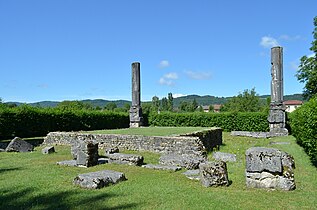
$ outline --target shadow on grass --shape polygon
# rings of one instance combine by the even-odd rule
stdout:
[[[18,167],[14,168],[0,168],[0,174],[3,173],[11,171],[19,170],[23,169],[21,167]]]
[[[117,195],[108,193],[104,193],[100,194],[97,190],[97,194],[92,195],[90,189],[88,193],[78,197],[78,191],[74,191],[58,192],[43,194],[37,194],[37,190],[32,188],[16,189],[11,189],[0,189],[0,209],[65,209],[72,209],[76,208],[83,209],[99,209],[103,210],[114,209],[137,209],[138,204],[134,203],[128,204],[119,204],[115,206],[111,207],[107,207],[104,201],[112,197],[116,197]]]

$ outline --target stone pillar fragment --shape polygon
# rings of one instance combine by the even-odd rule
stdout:
[[[140,64],[139,62],[136,62],[132,63],[132,105],[130,109],[130,127],[138,127],[142,126],[143,122],[142,112],[140,96]]]
[[[272,78],[271,83],[271,98],[270,109],[268,119],[270,128],[270,132],[276,135],[288,135],[288,131],[285,127],[285,107],[283,104],[283,52],[283,48],[281,47],[274,47],[272,48],[271,49],[271,74]]]

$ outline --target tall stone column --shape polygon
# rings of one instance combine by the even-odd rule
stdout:
[[[288,131],[285,127],[285,107],[283,104],[283,94],[284,96],[283,89],[283,48],[278,46],[279,47],[275,47],[271,48],[271,74],[272,78],[271,83],[271,98],[270,109],[268,119],[270,128],[270,132],[275,135],[288,135]]]
[[[132,105],[130,109],[130,127],[139,127],[143,125],[143,121],[141,104],[140,95],[140,64],[139,62],[136,62],[132,63]]]

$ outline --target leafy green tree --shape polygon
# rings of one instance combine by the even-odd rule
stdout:
[[[215,106],[211,105],[209,107],[209,112],[214,112],[214,107]]]
[[[173,98],[172,93],[168,93],[167,109],[169,111],[173,111]]]
[[[105,109],[108,110],[112,111],[117,108],[117,107],[116,103],[112,102],[110,102],[106,104]]]
[[[67,101],[63,101],[57,105],[57,108],[64,110],[83,110],[81,109],[91,110],[93,109],[91,104],[80,102],[82,101],[69,101],[65,100]]]
[[[155,112],[159,111],[160,107],[160,103],[159,98],[160,97],[154,96],[152,98],[152,111],[156,111]]]
[[[300,82],[305,84],[304,88],[303,95],[305,99],[309,99],[313,97],[313,96],[317,94],[317,15],[314,19],[314,25],[315,27],[313,32],[314,42],[313,40],[312,45],[309,49],[315,53],[311,56],[304,56],[300,59],[301,63],[300,62],[299,68],[296,74],[297,78]]]
[[[235,97],[231,98],[226,102],[221,110],[221,111],[240,112],[257,112],[261,110],[261,105],[259,97],[256,93],[255,88],[254,88],[251,90],[246,89],[243,93],[239,93],[238,96],[233,96]]]
[[[162,111],[167,111],[168,109],[168,101],[166,97],[163,97],[161,103],[162,107]]]
[[[190,108],[192,112],[196,110],[198,106],[198,104],[196,100],[197,99],[194,99],[191,104],[191,108]]]

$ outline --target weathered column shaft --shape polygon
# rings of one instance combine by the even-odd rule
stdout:
[[[288,133],[287,129],[285,127],[285,107],[283,103],[283,94],[284,96],[283,89],[283,48],[281,47],[275,47],[271,48],[271,74],[272,78],[271,83],[271,98],[270,109],[268,119],[269,124],[270,128],[270,132],[274,134],[275,135],[287,135]]]
[[[273,47],[271,50],[271,65],[272,63],[271,72],[272,76],[271,87],[271,102],[275,102],[279,103],[283,102],[283,94],[284,96],[283,89],[283,48],[281,47]]]
[[[140,63],[136,62],[132,63],[132,106],[140,106]]]
[[[142,112],[140,96],[141,95],[140,82],[140,64],[139,62],[136,62],[132,63],[132,105],[130,109],[130,127],[138,127],[142,126],[143,122]]]

